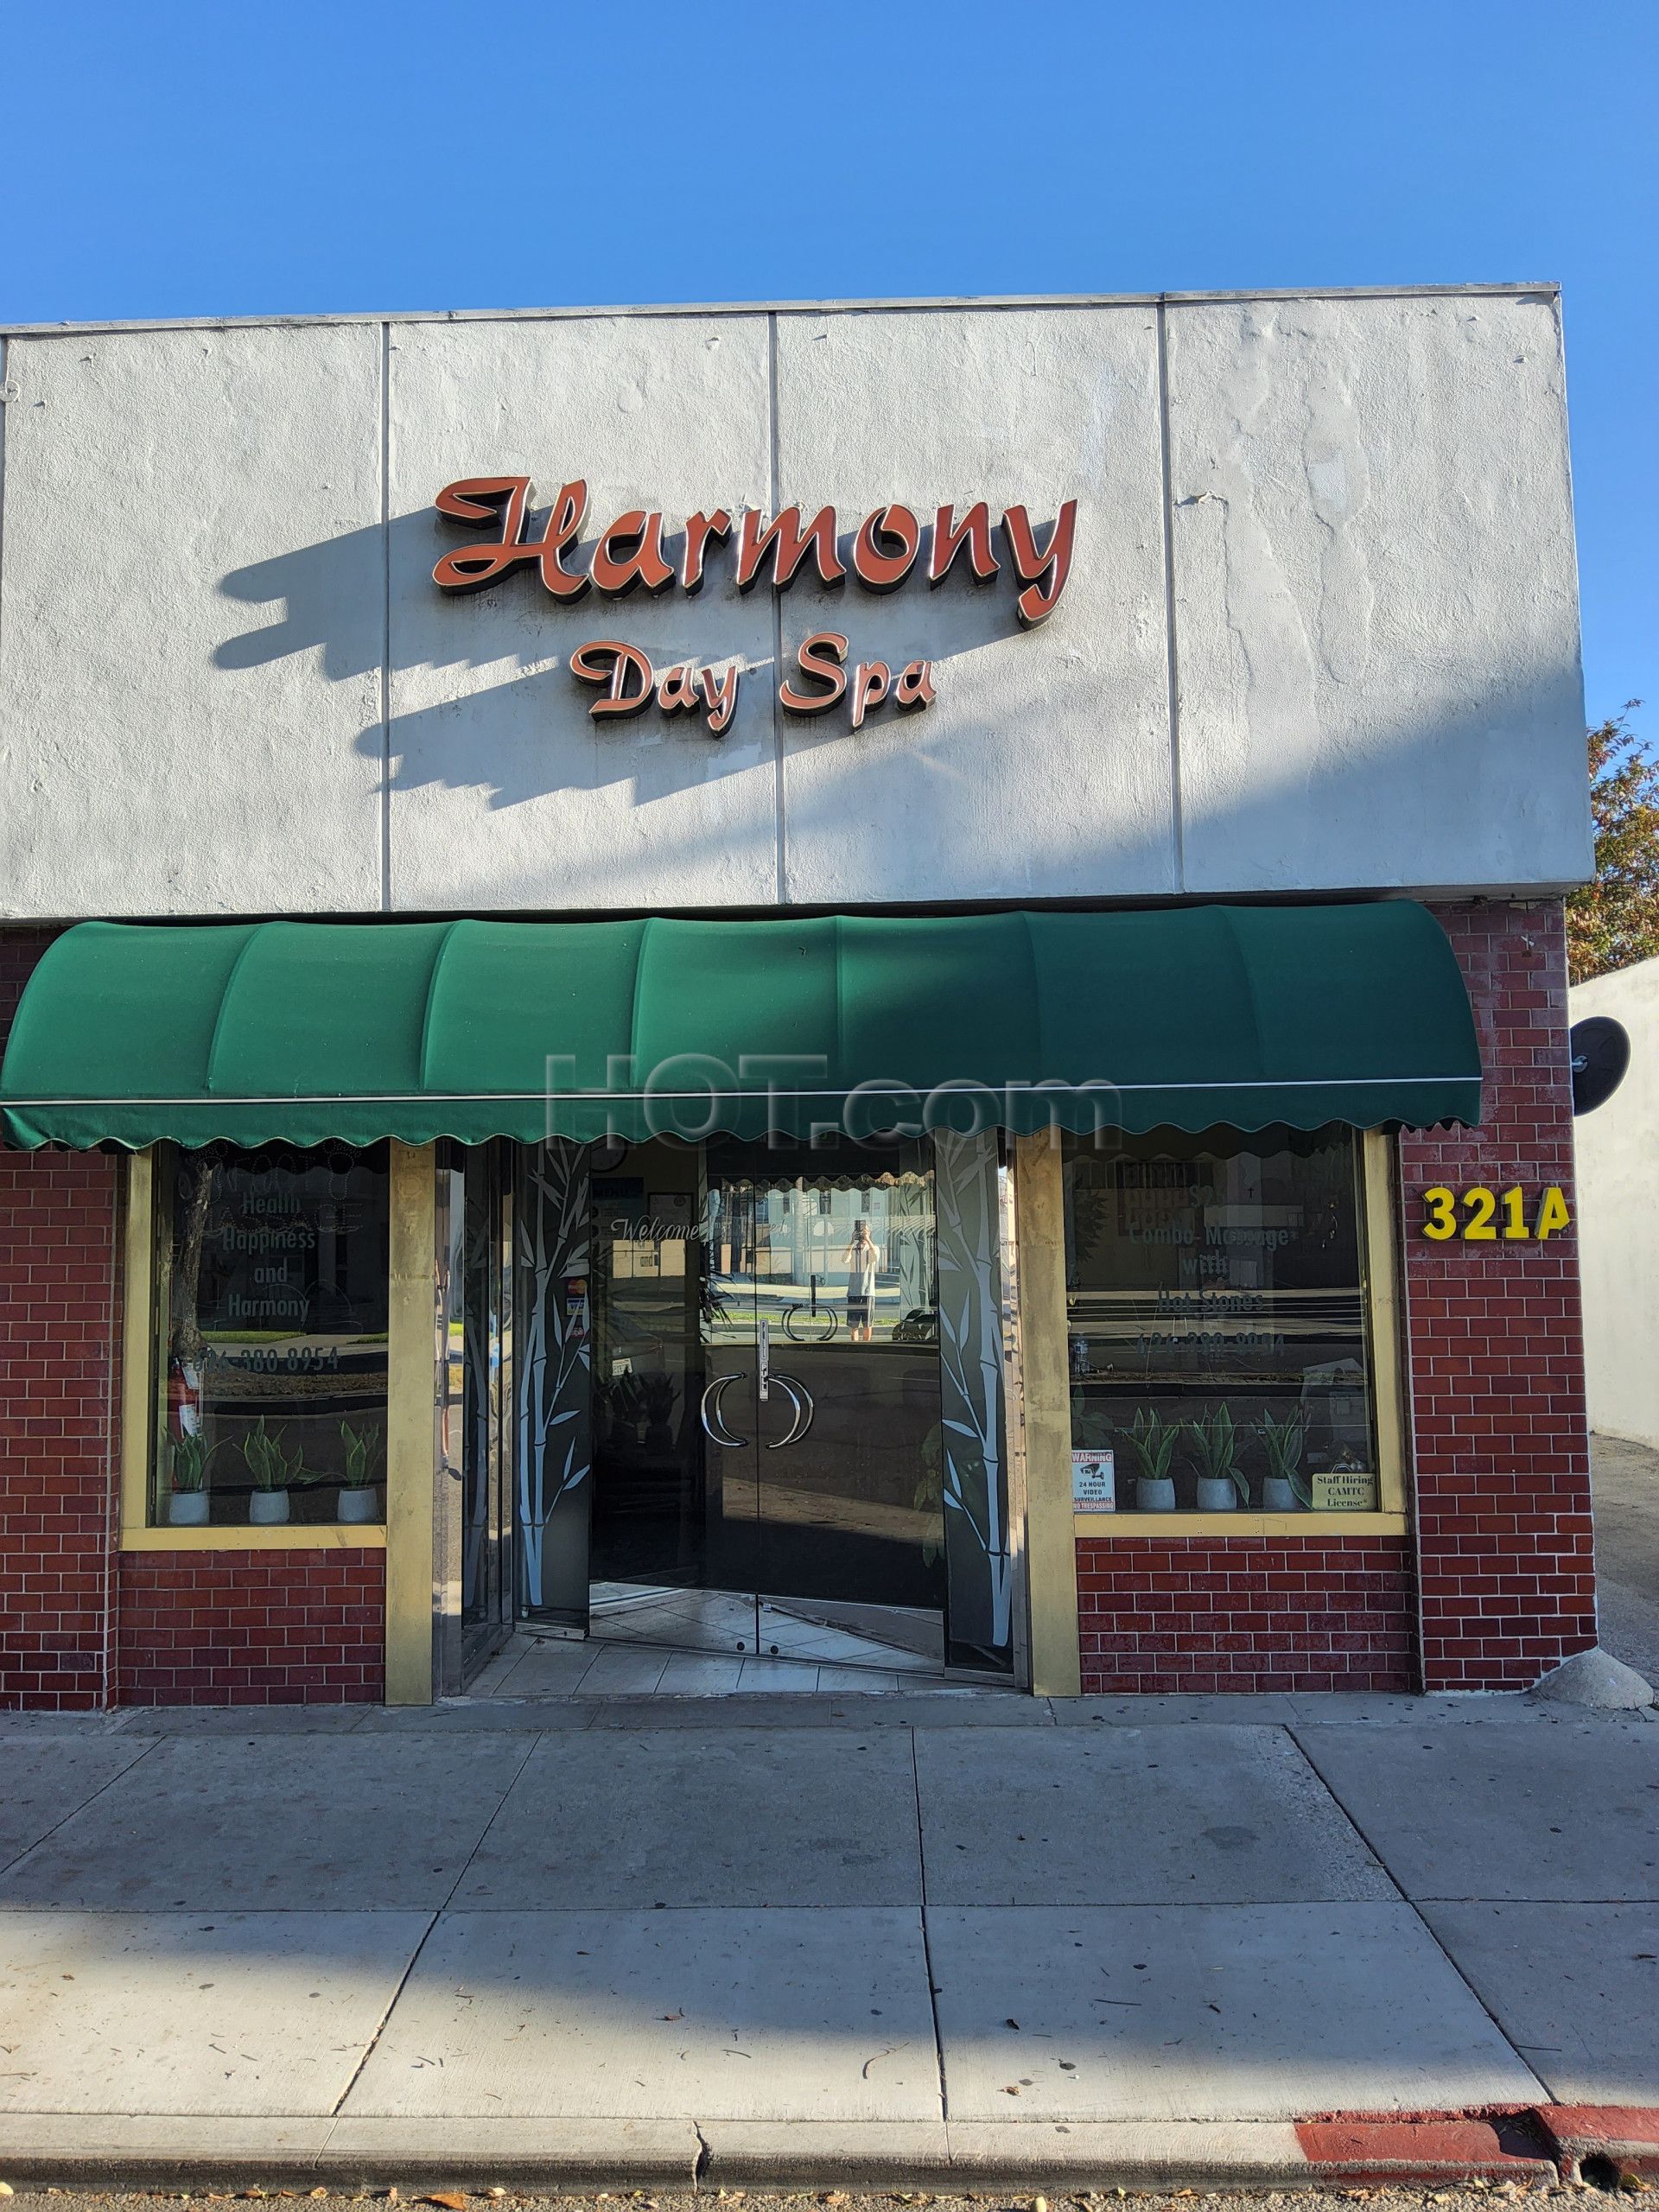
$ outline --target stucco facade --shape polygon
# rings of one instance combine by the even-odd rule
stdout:
[[[1373,890],[1560,889],[1586,872],[1588,838],[1559,300],[1546,289],[1389,295],[447,319],[19,334],[5,345],[0,738],[11,805],[0,826],[0,901],[13,918],[812,906]],[[1077,550],[1062,603],[1036,632],[1018,628],[1008,581],[740,595],[721,550],[702,594],[557,606],[525,572],[458,602],[434,590],[433,563],[459,537],[432,509],[443,484],[508,472],[589,486],[590,524],[643,506],[678,531],[693,512],[834,504],[843,534],[884,501],[1024,503],[1042,526],[1075,497]],[[563,663],[593,635],[632,639],[657,663],[738,657],[747,677],[725,736],[653,713],[600,729]],[[933,661],[938,699],[924,715],[794,722],[775,709],[779,664],[820,627],[844,629],[855,658]]]

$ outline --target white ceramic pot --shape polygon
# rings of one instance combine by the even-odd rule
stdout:
[[[1262,1507],[1265,1511],[1285,1512],[1302,1510],[1290,1483],[1283,1478],[1268,1477],[1263,1479]]]
[[[378,1519],[378,1487],[372,1484],[365,1486],[342,1486],[337,1493],[337,1519],[341,1523],[371,1523]]]
[[[250,1495],[249,1522],[255,1525],[271,1525],[285,1523],[289,1520],[289,1495],[286,1490],[276,1491],[254,1490]]]
[[[1205,1512],[1220,1512],[1236,1510],[1237,1500],[1236,1488],[1230,1477],[1211,1478],[1199,1476],[1197,1482],[1197,1502],[1198,1510]]]
[[[200,1526],[207,1522],[209,1510],[209,1494],[204,1491],[175,1491],[169,1496],[168,1518],[170,1524],[177,1526]]]
[[[1175,1508],[1175,1484],[1172,1477],[1159,1478],[1136,1478],[1136,1506],[1138,1510],[1145,1512],[1171,1512]]]

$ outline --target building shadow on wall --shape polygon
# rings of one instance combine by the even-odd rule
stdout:
[[[776,760],[774,594],[738,594],[725,550],[703,594],[553,603],[528,566],[477,594],[451,599],[431,582],[434,563],[461,537],[422,509],[227,573],[221,595],[271,618],[220,643],[213,663],[233,671],[315,653],[330,682],[385,671],[387,709],[355,741],[387,793],[470,790],[493,810],[603,788],[641,810],[770,765]],[[1402,713],[1393,669],[1360,670],[1333,711],[1314,639],[1289,625],[1269,665],[1258,666],[1237,637],[1219,696],[1184,704],[1183,821],[1168,832],[1165,863],[1146,858],[1165,833],[1145,826],[1161,794],[1146,781],[1148,744],[1161,756],[1167,740],[1147,722],[1147,706],[1098,681],[1095,759],[1070,743],[1048,788],[1041,753],[1027,751],[1025,881],[1054,883],[1053,897],[1177,892],[1198,896],[1379,890],[1408,885],[1398,856],[1421,856],[1410,884],[1464,887],[1527,875],[1533,861],[1489,851],[1472,878],[1457,822],[1528,823],[1540,814],[1540,732],[1582,727],[1577,665],[1472,666],[1443,675],[1435,713]],[[886,595],[799,583],[780,601],[785,667],[799,639],[820,627],[848,634],[851,660],[931,658],[951,737],[939,743],[930,709],[912,746],[929,772],[950,779],[985,740],[1040,734],[1046,702],[1026,653],[1082,664],[1090,631],[1068,645],[1059,628],[1022,638],[1015,622],[1014,580],[1005,573],[982,587],[955,575],[936,590],[916,580]],[[638,644],[658,671],[681,660],[743,662],[739,714],[723,739],[710,738],[701,718],[649,711],[606,726],[588,715],[592,696],[566,666],[575,645],[598,636]],[[829,716],[788,724],[789,758],[857,747],[897,715],[890,702],[855,734],[845,701]],[[730,808],[673,829],[679,848],[732,838],[736,815]],[[1574,838],[1588,851],[1587,800],[1576,824],[1561,817],[1562,880],[1574,876]],[[968,671],[968,657],[990,653],[995,663]],[[1072,609],[1089,579],[1072,577]]]
[[[672,586],[659,596],[556,603],[528,565],[475,594],[446,595],[430,580],[436,558],[465,539],[424,509],[228,572],[219,589],[237,605],[277,610],[270,621],[225,639],[212,655],[217,668],[238,671],[314,652],[331,683],[385,671],[388,713],[359,732],[358,750],[381,765],[389,790],[486,788],[497,809],[558,793],[627,784],[640,805],[752,767],[773,752],[773,697],[779,680],[772,591],[740,594],[731,580],[729,547],[710,556],[711,583],[695,599]],[[849,659],[884,660],[895,676],[910,659],[946,660],[1019,637],[1010,575],[978,587],[958,574],[931,590],[922,580],[931,533],[925,530],[916,582],[893,595],[800,586],[783,600],[786,666],[803,635],[826,627],[850,637]],[[567,663],[575,646],[594,638],[620,639],[644,652],[658,674],[680,663],[740,663],[739,711],[723,736],[710,735],[705,715],[645,713],[601,721],[588,711],[598,693],[572,678]],[[816,736],[855,739],[846,701],[833,715],[795,725]],[[664,537],[667,557],[678,567],[684,538],[678,532]],[[896,716],[892,700],[873,709],[869,728]],[[850,566],[854,533],[837,543],[843,563]],[[576,567],[591,555],[591,542],[575,550]]]

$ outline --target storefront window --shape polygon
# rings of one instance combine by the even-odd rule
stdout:
[[[1347,1129],[1287,1135],[1271,1150],[1222,1150],[1177,1136],[1066,1141],[1066,1234],[1074,1497],[1080,1510],[1165,1512],[1375,1510],[1379,1502],[1362,1252],[1358,1140]]]
[[[165,1343],[150,1495],[152,1526],[382,1522],[385,1512],[388,1299],[388,1175],[385,1150],[321,1154],[210,1147],[199,1151],[165,1150],[159,1161],[158,1292]]]

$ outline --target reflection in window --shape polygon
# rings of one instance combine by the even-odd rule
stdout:
[[[164,1379],[151,1491],[151,1522],[173,1525],[378,1522],[384,1519],[388,1310],[388,1181],[385,1149],[322,1154],[276,1148],[257,1153],[219,1146],[162,1153],[158,1177],[159,1300],[165,1336]]]
[[[1066,1238],[1074,1494],[1096,1510],[1128,1511],[1368,1510],[1378,1503],[1360,1231],[1357,1139],[1345,1128],[1280,1134],[1274,1150],[1220,1151],[1174,1133],[1114,1140],[1110,1152],[1082,1139],[1066,1141]]]

